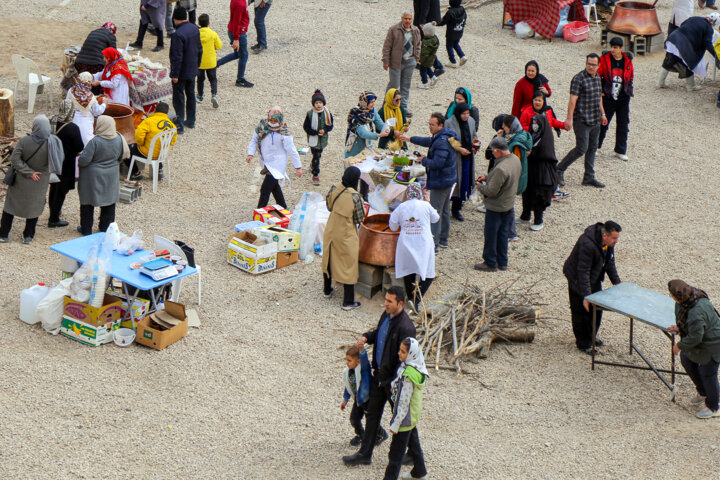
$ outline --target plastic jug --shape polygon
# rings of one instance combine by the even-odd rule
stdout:
[[[31,325],[37,323],[38,319],[36,313],[37,306],[42,299],[49,293],[50,288],[43,283],[38,283],[38,284],[22,291],[20,298],[20,319],[26,323]]]

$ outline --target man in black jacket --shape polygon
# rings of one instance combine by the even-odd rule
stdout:
[[[387,291],[385,299],[385,312],[381,317],[376,329],[366,333],[358,339],[357,343],[359,347],[367,343],[374,345],[372,362],[373,378],[371,382],[366,419],[366,429],[360,450],[355,454],[343,457],[343,462],[347,465],[371,464],[374,446],[387,439],[387,434],[377,439],[377,434],[385,404],[391,398],[390,385],[395,377],[397,369],[400,363],[398,353],[402,341],[408,337],[415,338],[416,332],[414,324],[404,310],[405,293],[401,287],[393,286]]]
[[[198,26],[188,22],[188,14],[185,8],[179,6],[174,9],[173,18],[177,30],[171,39],[170,56],[170,74],[173,84],[173,107],[177,116],[176,126],[178,135],[184,133],[184,127],[194,128],[196,119],[196,108],[195,83],[203,51],[200,39]]]
[[[563,272],[568,281],[570,305],[573,329],[578,349],[590,354],[592,339],[592,316],[589,303],[584,298],[592,293],[602,290],[602,283],[606,273],[614,286],[621,282],[615,266],[614,247],[618,241],[622,226],[612,221],[590,225],[578,239],[570,255],[564,263]],[[601,320],[601,311],[597,311],[596,333],[600,326]],[[602,342],[596,338],[596,345],[602,346]]]

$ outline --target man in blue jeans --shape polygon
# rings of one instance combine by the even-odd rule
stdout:
[[[184,134],[184,127],[194,128],[196,119],[196,108],[195,85],[203,50],[197,25],[188,22],[188,14],[185,8],[179,6],[174,9],[173,18],[176,28],[176,33],[171,37],[170,58],[170,74],[173,84],[173,107],[177,115],[176,124],[178,134]]]
[[[225,64],[234,60],[238,60],[238,71],[235,86],[239,87],[250,88],[255,85],[245,79],[245,71],[248,59],[247,40],[247,32],[249,24],[249,17],[246,0],[231,0],[230,5],[230,20],[228,26],[228,33],[232,47],[235,52],[226,55],[217,62],[217,69]]]
[[[494,272],[498,270],[508,270],[508,244],[509,230],[514,214],[514,203],[517,193],[519,180],[522,170],[521,162],[515,154],[510,153],[506,140],[502,137],[494,137],[489,146],[496,160],[494,166],[487,175],[479,175],[478,180],[478,190],[485,198],[486,214],[484,232],[483,262],[474,266],[475,270],[490,272]]]
[[[257,44],[251,47],[253,53],[258,54],[267,49],[265,18],[272,3],[272,0],[256,0],[256,5],[254,11],[254,23],[257,35]]]

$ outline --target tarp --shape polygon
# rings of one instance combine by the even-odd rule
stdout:
[[[568,21],[578,21],[587,22],[581,0],[503,0],[505,10],[510,13],[514,24],[524,21],[530,25],[536,33],[545,38],[553,38],[558,26],[560,19],[560,10],[566,6],[571,5],[568,17]]]

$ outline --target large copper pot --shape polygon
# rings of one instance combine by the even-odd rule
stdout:
[[[389,222],[390,214],[377,214],[366,217],[361,225],[358,233],[359,237],[359,261],[367,264],[379,266],[394,266],[395,262],[395,255],[396,247],[400,231],[393,232],[389,228]]]
[[[102,114],[114,118],[117,132],[121,134],[130,145],[136,143],[135,138],[135,126],[133,120],[134,109],[126,105],[112,102],[108,102],[104,113]]]
[[[633,35],[640,35],[651,36],[661,33],[662,29],[659,23],[656,10],[653,4],[635,1],[621,1],[616,3],[612,16],[607,25],[608,30],[615,32]]]

